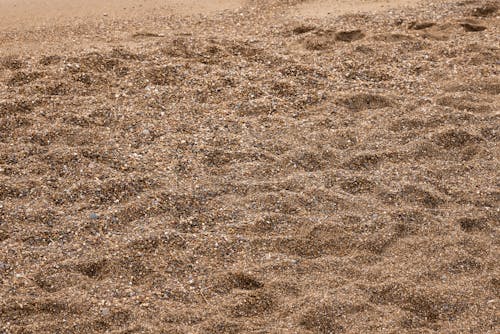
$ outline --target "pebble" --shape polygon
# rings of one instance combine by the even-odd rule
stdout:
[[[0,263],[0,271],[3,271],[9,269],[10,267],[7,263],[1,262]]]
[[[90,215],[90,219],[93,219],[94,220],[99,218],[99,215],[96,213],[91,213]]]

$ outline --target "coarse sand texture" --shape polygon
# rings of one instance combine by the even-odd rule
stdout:
[[[499,334],[500,108],[500,3],[496,1],[306,1],[302,0],[182,1],[6,1],[0,1],[0,298],[0,334],[239,334],[358,334],[362,333],[403,334]]]

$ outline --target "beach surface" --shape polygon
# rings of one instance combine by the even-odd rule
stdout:
[[[239,8],[244,2],[240,0],[212,0],[206,1],[184,0],[145,0],[141,1],[133,0],[108,0],[104,1],[94,0],[1,0],[0,5],[0,28],[30,28],[38,26],[49,26],[94,20],[99,20],[106,16],[112,19],[128,19],[161,14],[165,15],[176,14],[184,15],[211,14],[220,11]]]
[[[460,333],[499,333],[500,260],[499,241],[500,201],[500,22],[498,1],[328,1],[324,0],[172,1],[0,1],[0,334],[54,333],[259,334]]]

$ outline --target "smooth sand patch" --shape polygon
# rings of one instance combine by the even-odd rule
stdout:
[[[130,0],[109,0],[103,1],[95,0],[0,0],[0,29],[15,28],[64,24],[70,22],[100,18],[104,16],[112,18],[128,18],[151,13],[168,15],[173,14],[189,15],[194,14],[210,14],[229,9],[236,9],[243,4],[244,0],[206,0],[202,1],[190,0],[146,0],[142,1]]]
[[[312,17],[321,17],[341,15],[345,14],[363,12],[367,12],[382,11],[400,7],[409,6],[417,4],[420,1],[404,0],[325,0],[317,0],[303,3],[296,7],[292,12],[301,16]]]

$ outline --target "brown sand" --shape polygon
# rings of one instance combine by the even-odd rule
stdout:
[[[500,25],[497,1],[437,2],[344,16],[299,14],[312,2],[285,0],[251,0],[240,9],[177,11],[127,14],[72,21],[61,19],[44,26],[5,25],[0,33],[0,333],[458,333],[498,333],[499,269],[499,103]]]
[[[1,0],[0,5],[0,28],[23,28],[37,26],[53,26],[57,24],[66,23],[74,24],[75,20],[87,22],[104,17],[124,19],[141,18],[149,14],[179,14],[183,15],[202,14],[208,14],[224,10],[240,8],[244,0],[212,0],[208,1],[186,0],[104,0]]]
[[[355,1],[349,0],[317,0],[313,1],[302,1],[302,3],[290,9],[292,12],[299,15],[309,17],[314,17],[318,18],[328,16],[335,16],[356,13],[372,13],[407,7],[412,7],[418,4],[419,0],[359,0]]]

